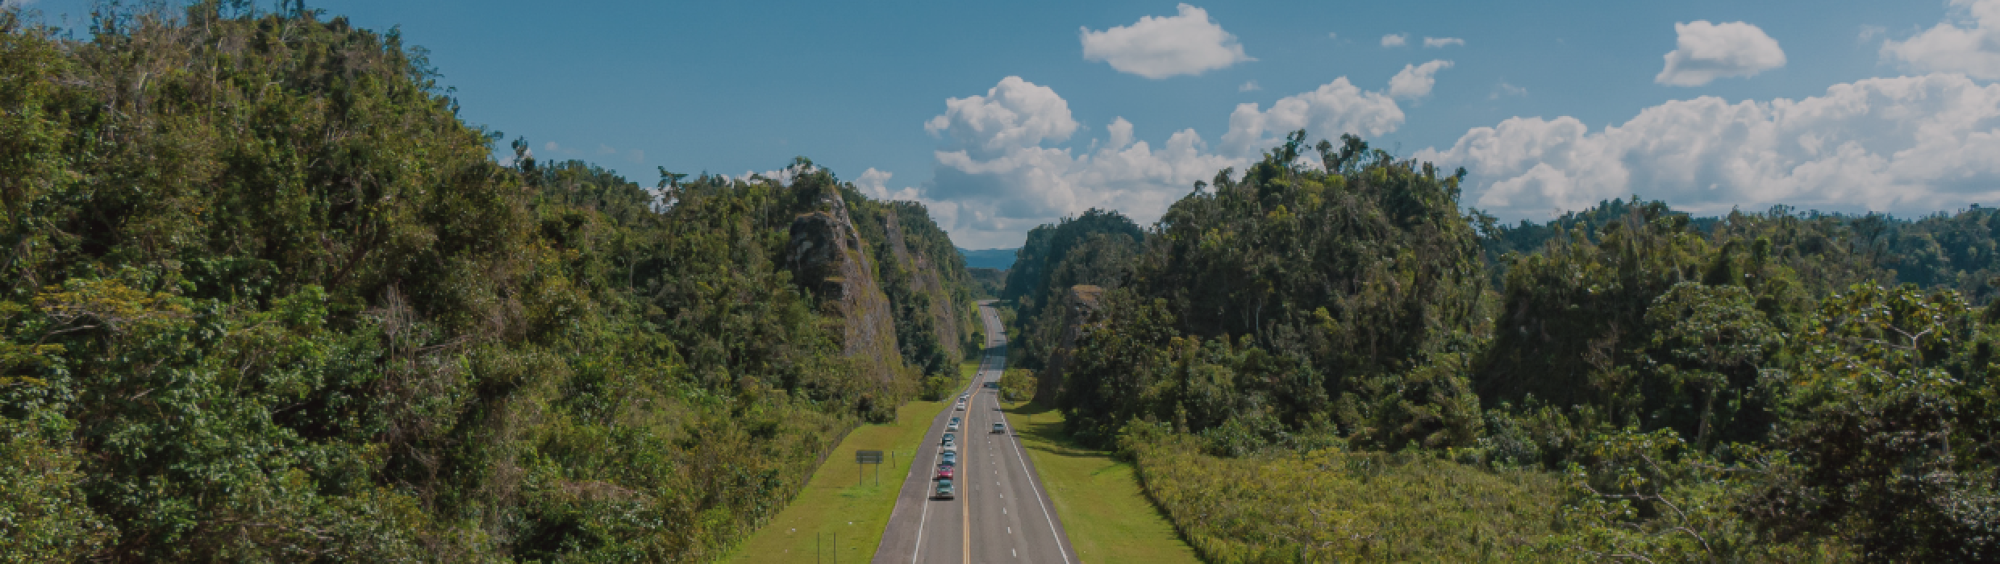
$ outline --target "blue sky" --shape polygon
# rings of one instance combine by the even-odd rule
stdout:
[[[1507,219],[1536,219],[1633,192],[1705,214],[1785,203],[1831,211],[1882,210],[1911,215],[2000,198],[2000,0],[1844,1],[1500,2],[858,2],[440,2],[366,0],[308,3],[376,30],[399,25],[407,42],[427,48],[470,121],[529,140],[539,158],[586,158],[650,185],[657,165],[679,172],[772,172],[802,154],[878,196],[924,200],[963,248],[1015,247],[1031,227],[1092,207],[1119,208],[1143,223],[1223,166],[1242,166],[1286,131],[1303,127],[1317,140],[1356,131],[1380,148],[1471,170],[1463,202]],[[86,11],[86,1],[42,0],[29,4],[51,22]]]

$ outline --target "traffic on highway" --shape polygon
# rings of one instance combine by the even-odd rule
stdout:
[[[923,439],[930,448],[919,449],[873,561],[880,563],[1073,562],[1073,550],[1033,467],[1007,423],[995,387],[1004,368],[1006,341],[995,310],[982,303],[980,311],[990,340],[979,371],[950,408],[939,415]]]

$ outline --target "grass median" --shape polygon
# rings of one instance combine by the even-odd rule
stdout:
[[[734,562],[796,562],[822,555],[831,563],[837,548],[839,562],[870,562],[884,532],[905,476],[932,420],[952,403],[947,401],[911,401],[900,407],[895,423],[863,425],[854,429],[837,447],[788,506],[762,528],[743,541],[725,561]],[[887,458],[880,467],[878,484],[876,465],[861,466],[854,463],[854,453],[859,450],[882,450]],[[960,368],[968,377],[977,371],[978,362],[967,362]]]
[[[1006,409],[1009,425],[1013,428],[1036,469],[1075,550],[1077,561],[1087,563],[1139,562],[1144,563],[1199,563],[1194,550],[1182,540],[1172,525],[1143,493],[1132,464],[1116,460],[1109,453],[1075,446],[1063,432],[1061,412],[1033,403],[1022,403]]]

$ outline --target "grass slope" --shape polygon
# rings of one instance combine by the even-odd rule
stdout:
[[[1555,473],[1522,470],[1492,471],[1417,454],[1347,453],[1329,449],[1300,454],[1221,459],[1203,452],[1198,438],[1174,435],[1160,443],[1140,447],[1136,455],[1151,493],[1210,562],[1334,561],[1465,562],[1549,560],[1553,555],[1540,552],[1542,541],[1554,532],[1562,494]]]
[[[831,543],[837,542],[840,562],[871,561],[893,510],[898,493],[928,426],[950,402],[911,401],[900,407],[895,423],[862,425],[854,430],[841,442],[800,493],[784,510],[741,544],[725,561],[734,562],[793,562],[814,557],[815,550],[832,551]],[[875,465],[859,466],[852,461],[857,450],[881,450],[895,459],[881,465],[878,485]],[[965,362],[960,369],[968,378],[977,371],[978,362]],[[825,544],[815,547],[816,535]]]
[[[1108,453],[1074,446],[1063,433],[1061,412],[1038,404],[1019,404],[1007,410],[1009,423],[1021,437],[1023,447],[1033,461],[1081,563],[1160,563],[1199,562],[1192,547],[1182,541],[1172,525],[1144,495],[1132,464],[1114,459]]]

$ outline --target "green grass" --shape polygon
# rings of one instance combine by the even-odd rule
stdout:
[[[1335,449],[1225,459],[1204,453],[1199,438],[1181,435],[1139,447],[1136,454],[1150,492],[1210,562],[1339,561],[1456,562],[1545,561],[1557,556],[1543,552],[1543,541],[1554,533],[1562,494],[1555,473],[1523,470],[1492,471],[1419,454],[1347,453]]]
[[[814,558],[816,534],[821,543],[837,542],[840,562],[870,562],[885,530],[901,486],[926,430],[937,414],[950,405],[949,399],[937,402],[911,401],[899,408],[896,423],[863,425],[853,430],[814,473],[804,489],[777,516],[745,540],[725,560],[731,562],[796,562]],[[886,456],[894,456],[893,465],[887,460],[880,466],[878,486],[875,465],[861,466],[853,462],[856,450],[883,450]],[[961,371],[969,376],[977,370],[978,362],[963,363]],[[819,550],[832,550],[828,544],[821,544]]]
[[[1062,431],[1062,413],[1038,404],[1019,404],[1006,410],[1011,427],[1021,436],[1022,445],[1033,462],[1067,532],[1078,561],[1088,563],[1138,562],[1155,563],[1199,562],[1193,549],[1181,539],[1172,525],[1142,491],[1133,465],[1118,461],[1105,452],[1081,448],[1071,443]]]

